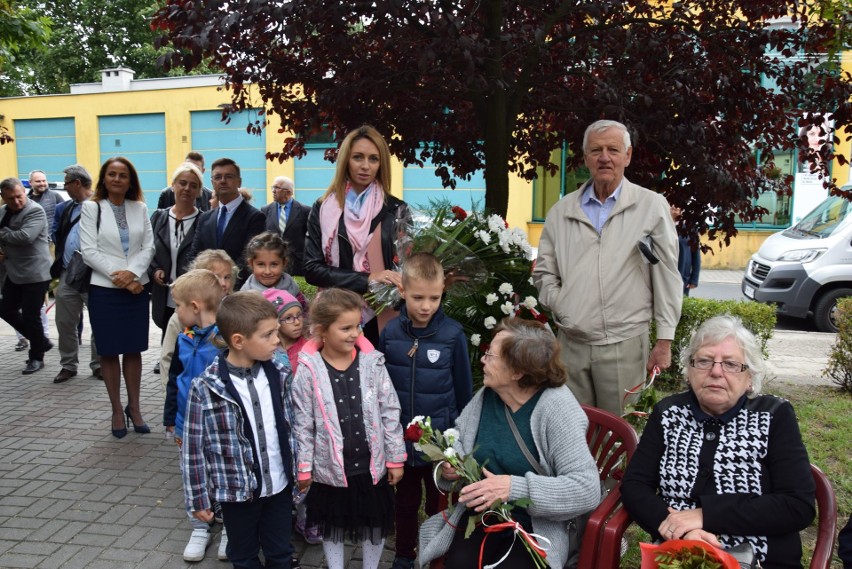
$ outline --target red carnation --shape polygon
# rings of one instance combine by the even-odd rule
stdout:
[[[419,442],[423,435],[423,429],[417,423],[413,423],[406,428],[404,434],[404,440],[411,442]]]
[[[467,218],[467,214],[465,210],[459,206],[455,205],[457,206],[452,206],[451,210],[454,215],[456,220],[461,221]]]

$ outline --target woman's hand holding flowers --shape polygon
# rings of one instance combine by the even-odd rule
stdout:
[[[504,503],[509,500],[511,485],[511,477],[507,475],[495,475],[483,467],[482,472],[484,479],[470,484],[464,487],[460,493],[459,501],[469,508],[473,508],[477,513],[482,513],[492,508],[495,502]]]

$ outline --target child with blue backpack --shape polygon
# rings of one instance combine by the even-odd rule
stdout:
[[[178,335],[168,373],[163,423],[167,431],[173,434],[178,448],[182,446],[185,410],[190,386],[193,379],[203,373],[219,352],[219,348],[213,341],[219,333],[216,324],[216,311],[225,293],[216,275],[211,271],[204,269],[194,269],[180,276],[172,287],[172,297],[176,306],[175,315],[184,327],[184,331]],[[190,562],[202,561],[212,536],[208,523],[189,516],[193,530],[183,553],[184,560]],[[218,555],[219,560],[226,559],[227,535],[223,529]]]

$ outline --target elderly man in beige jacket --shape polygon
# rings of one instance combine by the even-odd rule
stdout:
[[[621,415],[626,390],[644,381],[645,373],[656,366],[665,370],[671,363],[671,344],[680,315],[682,299],[682,281],[677,269],[678,248],[676,232],[665,197],[630,182],[623,176],[632,154],[629,132],[623,124],[613,121],[598,121],[587,127],[583,142],[585,163],[593,176],[579,190],[564,197],[548,212],[539,245],[539,254],[533,274],[542,304],[551,310],[558,328],[563,360],[569,371],[568,385],[580,403],[596,406]],[[652,319],[657,321],[657,341],[649,356],[649,325]],[[647,255],[642,253],[637,245],[644,242]]]

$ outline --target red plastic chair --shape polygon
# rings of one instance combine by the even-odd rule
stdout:
[[[818,529],[816,543],[810,565],[810,569],[830,569],[837,530],[837,506],[836,497],[828,477],[815,465],[811,464],[811,470],[816,486],[816,499],[818,511]]]
[[[589,424],[586,438],[592,455],[595,459],[600,473],[600,479],[610,489],[606,497],[592,513],[586,526],[580,549],[579,569],[617,569],[620,562],[621,539],[631,520],[621,503],[620,492],[621,481],[627,462],[632,456],[638,444],[638,437],[633,427],[622,418],[602,409],[582,405],[589,419]]]

